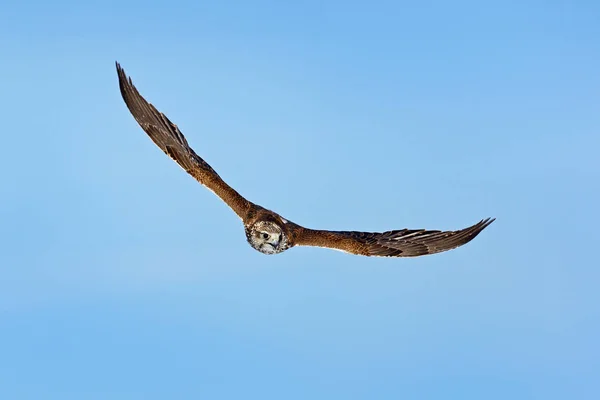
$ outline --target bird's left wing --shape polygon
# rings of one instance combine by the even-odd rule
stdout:
[[[133,84],[131,78],[127,77],[122,67],[116,63],[120,89],[121,94],[128,108],[135,119],[156,145],[198,181],[217,195],[244,221],[253,204],[247,200],[222,180],[212,167],[199,156],[194,151],[188,144],[186,139],[177,126],[173,123],[162,113],[144,99]]]
[[[354,254],[368,256],[393,257],[412,257],[443,252],[464,245],[473,239],[496,219],[487,218],[465,229],[454,231],[424,230],[411,230],[407,229],[390,231],[379,233],[367,232],[314,230],[301,227],[297,227],[294,241],[295,246],[314,246],[335,249]]]

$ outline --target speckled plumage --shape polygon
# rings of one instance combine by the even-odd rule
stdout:
[[[276,213],[250,202],[227,184],[210,165],[194,152],[177,126],[143,98],[119,64],[116,63],[120,89],[124,101],[135,119],[157,146],[199,182],[218,196],[242,219],[248,243],[259,252],[266,254],[277,254],[295,246],[314,246],[334,249],[357,255],[389,257],[411,257],[442,252],[461,246],[469,242],[495,220],[487,218],[467,228],[455,231],[422,230],[396,230],[379,233],[371,232],[314,230],[303,227],[283,218]]]

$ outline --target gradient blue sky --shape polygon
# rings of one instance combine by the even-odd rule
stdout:
[[[3,111],[0,197],[0,398],[5,399],[572,399],[600,399],[599,235],[600,173],[600,3],[593,1],[402,1],[111,2],[47,1],[9,2],[0,5],[0,106]],[[162,154],[136,124],[120,98],[113,61],[119,60],[143,94],[179,125],[192,145],[229,183],[250,199],[308,227],[373,231],[404,228],[458,229],[490,215],[498,220],[469,245],[451,252],[417,259],[369,259],[316,248],[293,249],[277,256],[264,256],[247,246],[240,221],[227,207]]]

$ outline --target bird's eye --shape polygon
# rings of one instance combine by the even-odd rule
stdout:
[[[266,239],[270,236],[266,233],[262,233],[262,237],[265,239]]]

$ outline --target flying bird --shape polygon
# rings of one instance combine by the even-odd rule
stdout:
[[[221,198],[243,221],[247,242],[256,250],[265,254],[277,254],[296,246],[315,246],[339,250],[356,255],[388,257],[413,257],[437,253],[453,249],[468,243],[496,219],[486,218],[471,226],[460,230],[448,231],[417,229],[405,229],[382,232],[339,231],[317,230],[306,228],[286,219],[274,212],[251,202],[242,196],[225,182],[210,165],[193,150],[180,130],[169,118],[144,99],[118,62],[116,66],[121,94],[130,112],[141,127],[157,146],[200,183]]]

